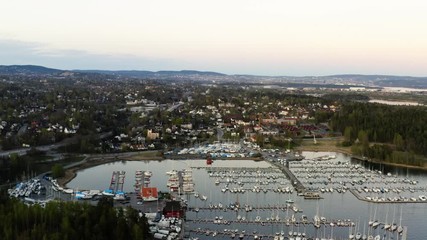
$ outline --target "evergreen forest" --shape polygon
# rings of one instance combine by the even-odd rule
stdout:
[[[354,153],[366,157],[393,163],[399,163],[420,166],[424,165],[423,157],[427,157],[427,112],[425,107],[392,106],[379,104],[352,102],[348,102],[343,104],[339,112],[335,113],[330,122],[331,127],[335,130],[343,133],[345,140],[343,144],[348,146],[352,145],[352,149]]]
[[[47,203],[45,207],[39,205],[29,206],[15,199],[7,199],[6,194],[1,195],[5,197],[0,202],[0,231],[1,239],[6,240],[18,239],[27,240],[65,240],[88,239],[100,240],[113,239],[117,240],[122,239],[150,239],[147,220],[144,215],[131,208],[113,208],[113,204],[112,199],[101,199],[96,206],[74,202],[58,202],[54,201]]]

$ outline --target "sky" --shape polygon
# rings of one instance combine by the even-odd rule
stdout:
[[[378,74],[427,76],[427,0],[322,0],[178,0],[69,0],[0,0],[1,12],[0,17],[0,65],[31,64],[63,69],[151,70],[181,70],[185,69],[214,71],[231,74],[280,75],[296,76],[342,74]]]

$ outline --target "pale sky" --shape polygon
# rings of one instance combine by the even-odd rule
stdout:
[[[427,76],[427,1],[423,0],[292,0],[119,0],[25,0],[0,0],[0,64],[6,65],[19,64],[32,64],[64,69],[97,69],[174,70],[188,69],[214,71],[232,74],[283,75],[322,75],[347,73]]]

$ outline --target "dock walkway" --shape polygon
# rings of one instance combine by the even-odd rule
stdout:
[[[408,200],[402,201],[404,200],[398,201],[394,201],[384,200],[380,201],[370,200],[363,197],[354,189],[349,189],[349,190],[358,200],[373,203],[427,203],[426,201],[416,201]]]
[[[270,161],[271,164],[275,166],[279,169],[286,175],[289,180],[290,178],[291,183],[294,187],[298,193],[304,193],[306,190],[305,186],[301,183],[299,179],[291,172],[289,168],[279,163]]]
[[[279,173],[280,171],[274,168],[270,167],[265,168],[261,167],[222,167],[204,166],[200,166],[194,167],[194,166],[190,168],[197,169],[206,169],[210,171],[211,172],[232,172],[230,171],[241,172],[245,171],[248,172],[255,172],[260,171],[263,173]]]
[[[254,211],[261,210],[265,211],[278,210],[286,211],[287,210],[291,210],[297,213],[299,212],[303,212],[302,210],[297,207],[291,206],[281,205],[283,206],[253,206],[250,211]],[[222,208],[215,206],[217,207],[190,207],[189,206],[188,211],[236,211],[236,210],[226,206],[223,206]],[[237,211],[246,211],[245,206],[242,206],[238,208],[237,207]]]
[[[188,222],[201,223],[205,223],[222,225],[226,225],[234,223],[250,224],[273,225],[281,225],[292,226],[290,225],[299,226],[312,225],[316,227],[315,223],[312,221],[308,221],[304,222],[300,221],[291,222],[290,219],[270,220],[262,220],[258,221],[252,220],[225,220],[205,219],[189,219],[185,220]],[[324,225],[330,227],[331,227],[331,223],[332,223],[334,227],[354,227],[356,223],[352,222],[345,222],[334,220],[331,221],[319,222],[317,228],[319,228]]]

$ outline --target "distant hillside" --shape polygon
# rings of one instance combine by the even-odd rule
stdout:
[[[427,88],[427,77],[396,76],[386,75],[371,75],[347,74],[324,76],[306,76],[302,77],[282,76],[267,76],[245,75],[229,75],[221,73],[208,71],[185,70],[177,71],[160,71],[128,70],[63,70],[48,68],[42,66],[26,65],[14,65],[8,66],[0,65],[0,74],[37,75],[50,75],[75,76],[82,77],[84,74],[87,78],[94,74],[109,75],[119,77],[144,78],[172,81],[190,80],[201,81],[207,81],[214,80],[220,82],[225,82],[239,84],[243,83],[250,84],[308,84],[308,86],[326,85],[331,86],[344,86],[388,87]]]
[[[12,65],[8,66],[4,65],[0,65],[0,74],[15,74],[36,75],[40,75],[57,74],[63,72],[63,70],[48,68],[42,66],[30,65]]]
[[[381,75],[370,75],[348,74],[341,75],[337,75],[325,76],[322,78],[338,78],[350,81],[371,82],[378,86],[385,87],[398,87],[421,88],[427,88],[427,77],[419,77],[403,76]]]
[[[225,74],[215,72],[201,71],[190,70],[172,71],[161,71],[153,72],[155,71],[131,70],[119,70],[115,71],[109,70],[73,70],[74,72],[89,73],[96,73],[112,75],[131,77],[146,77],[151,78],[166,77],[189,76],[228,76]]]

